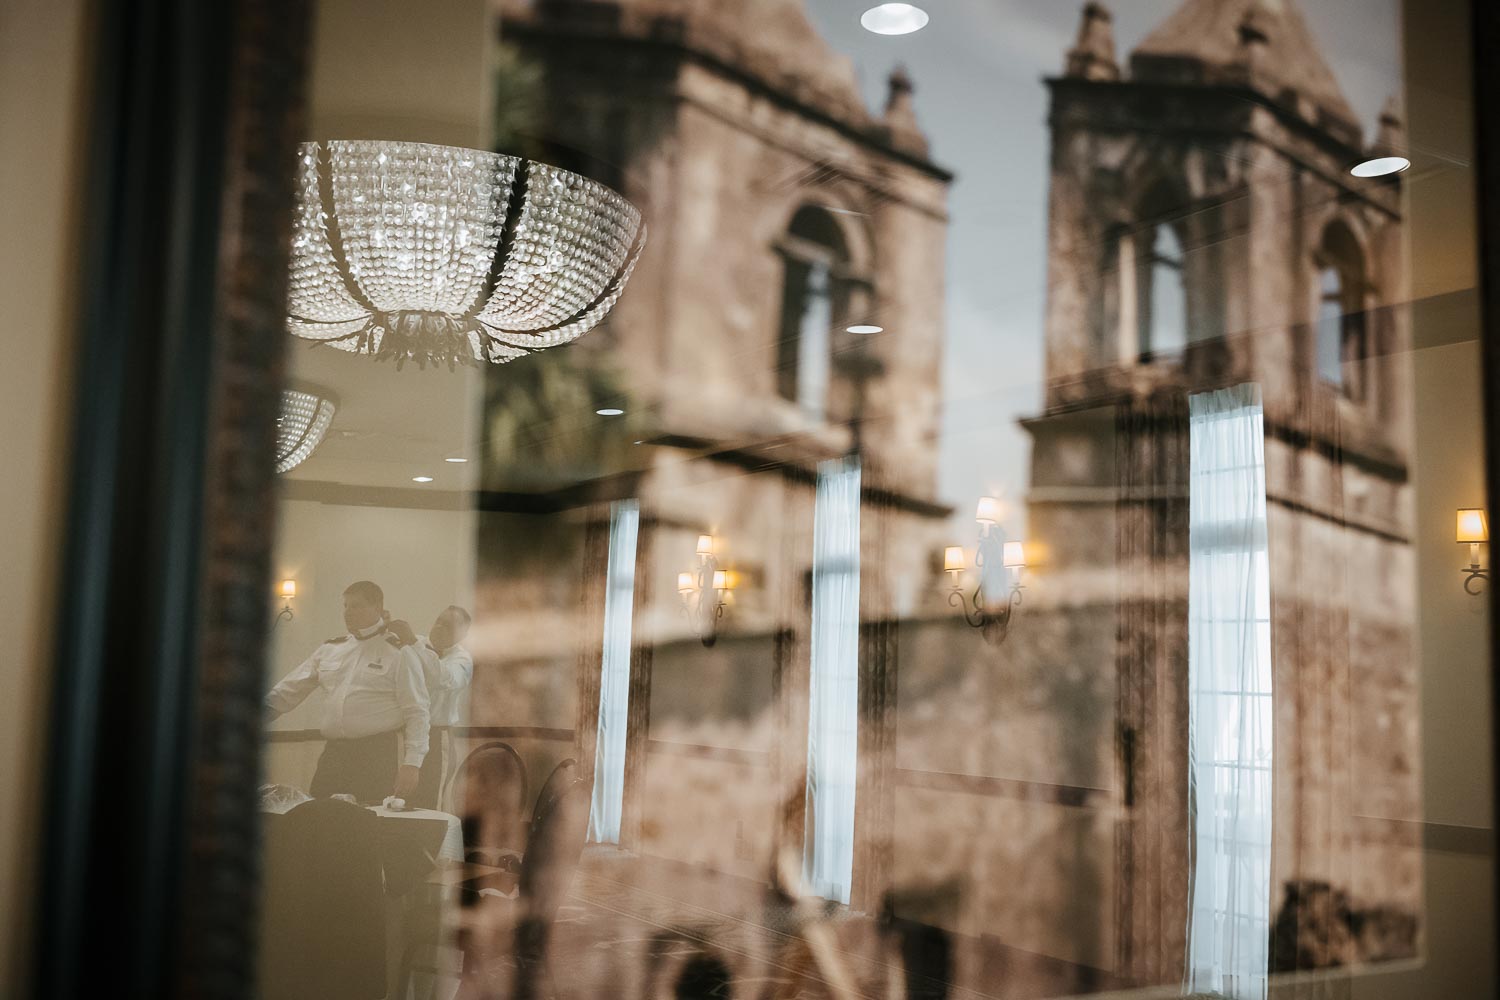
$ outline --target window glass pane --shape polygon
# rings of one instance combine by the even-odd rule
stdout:
[[[1270,995],[1314,979],[1350,996],[1492,994],[1487,578],[1464,579],[1471,552],[1448,532],[1458,510],[1486,502],[1471,149],[1462,21],[1394,0],[1343,2],[925,3],[919,31],[879,34],[844,0],[317,1],[303,157],[286,166],[296,189],[266,678],[263,996],[292,997],[329,979],[381,997]],[[1350,168],[1396,150],[1413,169],[1368,179]]]

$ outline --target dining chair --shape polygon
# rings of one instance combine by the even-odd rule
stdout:
[[[518,1000],[527,1000],[536,995],[539,986],[546,985],[548,995],[554,993],[546,960],[553,925],[558,910],[569,892],[579,864],[586,838],[592,791],[584,781],[574,778],[565,785],[560,781],[555,795],[547,801],[534,821],[526,853],[523,857],[519,882],[520,915],[515,928],[516,987],[512,995]]]
[[[264,814],[264,888],[261,918],[260,982],[263,995],[281,1000],[372,1000],[386,995],[386,927],[377,815],[360,806],[333,799],[316,799],[300,804],[283,815]]]
[[[521,835],[525,821],[524,811],[528,800],[528,780],[524,762],[511,745],[496,741],[483,744],[468,754],[450,780],[445,800],[461,818],[466,860],[496,866],[505,855],[518,856],[524,845]]]
[[[445,928],[443,936],[458,952],[458,973],[463,987],[463,977],[484,964],[484,960],[510,959],[515,975],[514,1000],[529,1000],[543,985],[552,994],[546,958],[552,924],[571,887],[585,843],[591,790],[580,779],[551,781],[554,791],[534,820],[525,853],[521,857],[514,896],[499,895],[505,876],[480,876],[458,887],[466,904],[483,910],[488,931],[475,937],[468,928],[476,921]],[[415,960],[418,949],[437,949],[438,941],[413,942],[404,963],[402,997],[406,997],[417,971],[442,976],[436,957],[431,965],[419,965]],[[480,962],[470,961],[476,947],[489,953],[479,955]],[[503,942],[508,933],[510,948],[508,955],[503,953]],[[502,954],[495,954],[488,946],[500,944]]]
[[[547,811],[554,799],[572,783],[579,778],[577,761],[573,758],[565,758],[557,764],[547,777],[538,793],[532,812],[531,827],[533,832],[539,820]]]

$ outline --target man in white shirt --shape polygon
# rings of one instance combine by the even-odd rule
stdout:
[[[367,580],[351,584],[343,593],[345,634],[326,641],[271,690],[264,701],[274,718],[292,709],[318,688],[325,694],[320,730],[326,741],[309,791],[315,798],[348,792],[361,802],[379,802],[389,795],[408,800],[416,791],[420,767],[429,747],[429,697],[415,636],[404,622],[389,620],[381,587]]]
[[[431,701],[429,751],[421,769],[416,797],[417,804],[429,808],[438,808],[442,787],[456,766],[450,728],[466,724],[467,696],[473,673],[473,662],[470,654],[461,644],[471,624],[471,615],[462,607],[450,606],[438,615],[427,636],[418,637],[417,649]]]

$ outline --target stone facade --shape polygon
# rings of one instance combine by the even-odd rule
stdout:
[[[1409,916],[1404,944],[1382,943],[1379,957],[1414,953],[1421,900],[1418,666],[1414,651],[1409,339],[1399,181],[1358,181],[1349,167],[1400,142],[1400,114],[1388,108],[1375,142],[1368,145],[1294,4],[1188,1],[1119,65],[1106,8],[1090,2],[1065,74],[1053,80],[1045,412],[1026,423],[1034,441],[1029,525],[1047,561],[1036,580],[1044,614],[1088,617],[1097,630],[1073,630],[1058,650],[1072,662],[1113,663],[1116,725],[1093,732],[1115,765],[1117,886],[1114,969],[1138,982],[1170,982],[1181,968],[1186,858],[1187,804],[1186,396],[1247,382],[1260,384],[1265,410],[1275,744],[1272,887],[1319,883],[1370,908]],[[1170,229],[1181,292],[1181,341],[1153,345],[1151,268]],[[1337,325],[1340,355],[1319,361],[1321,282],[1335,268],[1340,277]]]
[[[947,510],[936,499],[949,173],[931,159],[913,109],[913,84],[902,72],[892,75],[885,109],[873,114],[860,99],[850,65],[819,39],[799,0],[727,2],[537,0],[501,4],[500,38],[540,80],[536,154],[592,174],[644,208],[651,236],[627,292],[600,329],[571,349],[578,364],[610,370],[629,418],[634,452],[557,484],[564,497],[543,531],[526,512],[491,512],[482,549],[479,616],[503,623],[508,660],[479,667],[474,692],[474,724],[573,729],[573,752],[591,769],[595,722],[605,501],[633,497],[642,505],[635,600],[636,696],[647,701],[629,746],[624,841],[645,853],[760,880],[776,850],[801,840],[799,804],[804,794],[814,492],[819,462],[857,454],[863,469],[861,614],[870,650],[879,649],[881,626],[930,599]],[[826,254],[831,288],[822,398],[804,399],[787,369],[811,362],[788,342],[789,274]],[[719,560],[738,582],[711,648],[704,648],[680,606],[677,575],[692,568],[698,535],[713,534]],[[862,767],[883,773],[892,749],[873,735],[861,741]],[[582,566],[583,610],[557,598],[568,580],[544,578]],[[550,563],[515,552],[520,536],[556,542]],[[559,670],[579,644],[577,692],[558,692]],[[883,657],[871,654],[860,664],[868,690],[880,689]],[[843,327],[877,324],[884,332],[861,338]],[[878,700],[865,707],[874,717],[892,717]]]

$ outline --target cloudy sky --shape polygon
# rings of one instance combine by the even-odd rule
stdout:
[[[1029,477],[1029,442],[1015,421],[1039,410],[1042,361],[1048,133],[1045,76],[1058,74],[1076,33],[1083,0],[917,0],[932,16],[928,27],[915,35],[885,38],[862,30],[858,15],[875,0],[805,0],[812,19],[834,49],[851,57],[870,106],[882,106],[891,67],[904,62],[916,83],[917,112],[930,140],[934,159],[957,172],[950,200],[944,426],[940,488],[943,499],[957,507],[954,531],[971,531],[974,499],[989,492],[1003,496],[1012,511],[1006,527],[1013,533],[1024,530],[1024,493]],[[1399,0],[1300,0],[1300,7],[1368,135],[1385,100],[1401,86]],[[1111,0],[1120,60],[1177,6],[1181,0]]]

